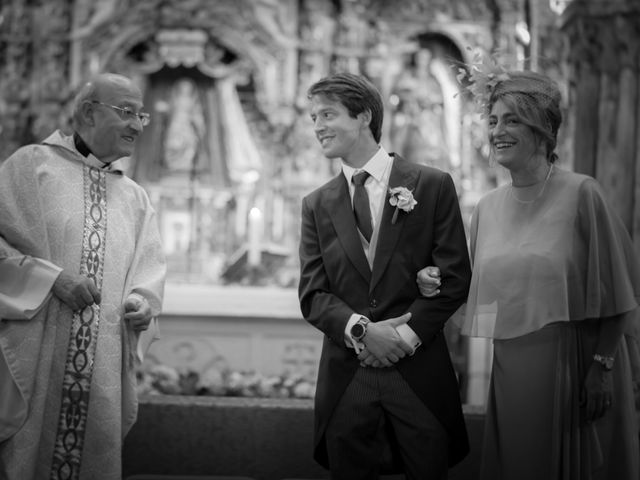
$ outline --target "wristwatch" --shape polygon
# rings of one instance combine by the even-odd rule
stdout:
[[[350,330],[350,335],[354,340],[359,341],[366,335],[367,327],[369,321],[365,318],[361,318],[354,324],[353,324]]]
[[[597,354],[594,354],[592,359],[601,364],[604,369],[608,371],[612,370],[614,362],[614,357]]]

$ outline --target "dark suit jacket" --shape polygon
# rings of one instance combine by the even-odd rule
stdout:
[[[345,346],[344,337],[345,326],[353,313],[363,314],[375,322],[411,312],[412,317],[408,324],[423,342],[412,357],[402,358],[396,365],[400,373],[450,434],[449,461],[451,465],[460,461],[469,451],[467,434],[461,407],[458,385],[442,330],[446,321],[466,299],[471,273],[465,234],[454,184],[450,176],[441,170],[410,163],[395,154],[388,187],[404,186],[410,189],[418,203],[411,212],[399,211],[396,223],[392,224],[394,208],[386,200],[382,216],[372,272],[367,262],[356,226],[346,179],[342,173],[303,199],[300,249],[301,271],[299,294],[302,314],[307,321],[325,334],[319,367],[315,404],[315,440],[314,459],[326,467],[328,463],[323,436],[333,410],[359,365],[355,352]],[[417,271],[428,265],[437,265],[441,271],[442,282],[441,293],[432,299],[421,297],[416,282]]]

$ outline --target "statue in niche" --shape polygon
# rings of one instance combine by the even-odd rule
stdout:
[[[428,69],[432,53],[424,49],[416,54],[414,60],[416,64],[413,68],[409,67],[402,75],[394,90],[398,102],[393,115],[391,135],[393,143],[401,154],[408,160],[448,170],[449,166],[449,160],[447,151],[442,92],[440,84]]]
[[[196,162],[204,138],[205,124],[202,107],[198,98],[197,88],[193,81],[187,78],[182,78],[175,83],[171,91],[170,108],[171,116],[167,127],[164,145],[165,166],[169,172],[190,171]]]

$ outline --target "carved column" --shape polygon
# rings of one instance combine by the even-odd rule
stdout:
[[[613,207],[620,215],[635,241],[636,247],[640,251],[640,134],[640,36],[640,6],[636,0],[611,0],[607,2],[592,0],[574,0],[563,14],[562,27],[568,41],[567,56],[569,79],[569,131],[574,170],[595,177],[602,186]]]
[[[70,96],[68,85],[68,56],[69,2],[65,0],[52,0],[48,2],[28,2],[13,0],[0,7],[0,163],[20,146],[42,140],[63,123],[61,114]]]
[[[70,44],[68,34],[70,30],[71,12],[70,2],[66,0],[53,0],[42,3],[33,9],[33,69],[31,73],[31,110],[35,119],[31,128],[32,133],[38,143],[49,135],[57,128],[66,128],[67,108],[74,94],[69,77]]]
[[[0,10],[2,18],[0,26],[0,163],[22,144],[23,139],[31,138],[28,131],[30,117],[28,107],[29,95],[28,88],[25,88],[25,79],[30,78],[30,52],[32,25],[30,19],[30,9],[22,2],[15,0],[3,6]]]

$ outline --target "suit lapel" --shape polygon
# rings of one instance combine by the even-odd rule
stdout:
[[[370,293],[380,280],[394,251],[405,221],[406,212],[399,211],[396,223],[392,225],[392,219],[395,208],[388,201],[389,196],[387,192],[385,199],[383,211],[379,231],[370,285]],[[418,169],[411,168],[410,164],[396,154],[392,154],[394,158],[389,180],[389,188],[403,186],[414,192],[418,177]]]
[[[371,278],[371,271],[369,267],[356,226],[347,184],[343,174],[339,174],[329,185],[326,192],[324,205],[334,226],[337,236],[343,247],[348,257],[358,272],[369,282]]]

